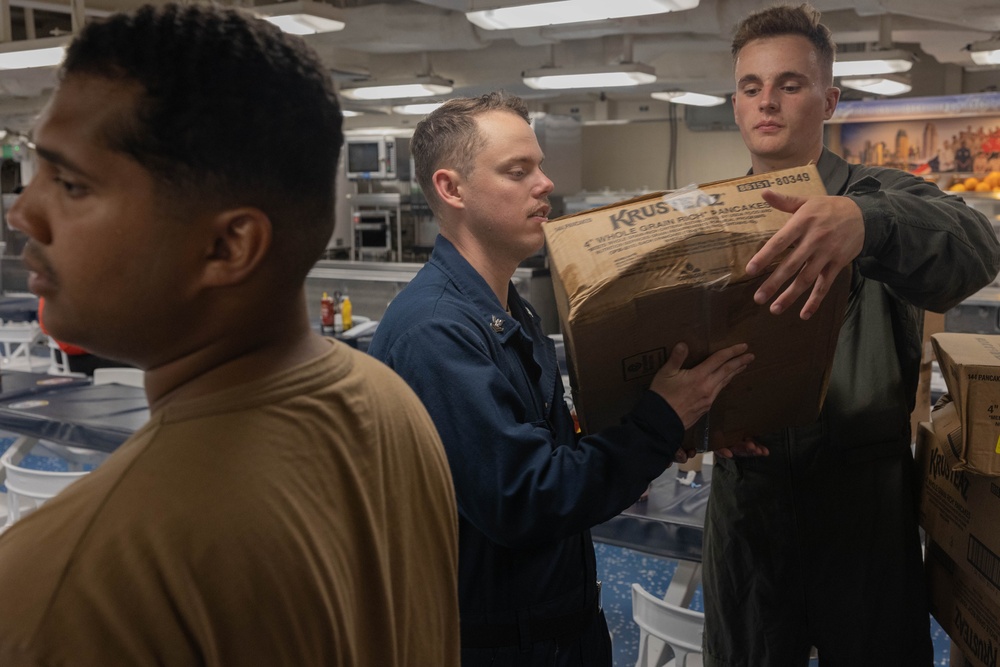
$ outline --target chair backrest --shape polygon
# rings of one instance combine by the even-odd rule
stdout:
[[[22,515],[32,511],[101,464],[107,457],[108,453],[73,448],[42,440],[36,442],[33,438],[22,437],[17,439],[0,458],[0,465],[7,490],[7,519],[0,532],[20,519]],[[27,467],[22,464],[31,452],[38,457],[42,467]]]
[[[95,369],[93,375],[93,382],[95,385],[115,383],[128,386],[144,388],[144,373],[141,369],[129,367],[109,367]]]
[[[45,339],[37,322],[4,322],[0,319],[0,353],[3,357],[2,362],[5,369],[32,371],[36,360],[32,353],[36,345]],[[44,359],[38,359],[39,363],[44,363]]]
[[[632,583],[633,618],[643,633],[653,636],[670,646],[676,658],[676,667],[687,667],[687,658],[689,653],[701,655],[702,649],[702,638],[704,623],[704,614],[672,604],[651,594],[637,583]]]

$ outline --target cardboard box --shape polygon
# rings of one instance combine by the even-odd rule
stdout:
[[[982,475],[1000,476],[1000,336],[959,333],[938,333],[931,338],[941,371],[960,420],[963,437],[960,449],[956,453],[959,468]]]
[[[918,429],[916,459],[921,479],[919,509],[920,524],[926,533],[963,571],[968,582],[995,605],[1000,606],[1000,520],[1000,480],[953,469],[954,462],[949,441],[960,427],[956,411],[949,405],[932,413],[933,421],[921,423]]]
[[[948,662],[949,667],[974,667],[973,663],[965,657],[960,645],[953,640],[950,640]]]
[[[575,407],[583,430],[591,433],[616,423],[631,410],[677,342],[686,342],[690,351],[686,366],[694,366],[715,351],[737,343],[748,343],[756,361],[721,393],[700,426],[689,431],[687,445],[704,450],[732,444],[746,434],[762,434],[782,427],[808,424],[817,418],[824,398],[849,287],[849,271],[842,272],[818,312],[807,322],[797,316],[809,293],[779,317],[753,302],[753,296],[766,276],[748,279],[744,265],[791,215],[772,209],[759,195],[764,188],[795,195],[826,195],[814,165],[714,183],[674,193],[657,193],[550,221],[543,226],[564,338],[569,359]]]
[[[997,667],[1000,650],[1000,606],[991,599],[983,595],[981,590],[932,539],[927,544],[925,567],[931,612],[962,654],[962,662],[951,661],[952,666],[970,665],[977,667]]]

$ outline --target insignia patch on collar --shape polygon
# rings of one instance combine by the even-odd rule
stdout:
[[[495,333],[502,333],[504,330],[504,324],[503,320],[494,315],[493,317],[492,315],[491,326]]]

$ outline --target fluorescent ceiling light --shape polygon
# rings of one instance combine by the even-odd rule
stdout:
[[[655,92],[651,94],[653,98],[679,104],[683,104],[708,107],[721,105],[726,102],[726,98],[711,95],[681,91],[669,91],[665,92]]]
[[[1000,65],[1000,38],[996,39],[971,43],[968,48],[972,59],[977,65]]]
[[[357,128],[346,130],[344,134],[348,137],[367,136],[411,136],[414,130],[412,127],[408,128],[391,126],[374,126],[365,128]]]
[[[640,63],[623,63],[613,66],[597,66],[590,68],[574,68],[546,67],[522,72],[523,83],[534,89],[557,90],[584,88],[600,88],[634,86],[656,82],[655,70],[650,66]]]
[[[911,91],[912,87],[908,81],[902,77],[889,75],[878,77],[843,78],[840,82],[843,86],[857,90],[874,94],[889,96],[903,94]]]
[[[404,81],[386,81],[382,82],[374,81],[343,87],[340,93],[345,97],[356,100],[377,100],[426,97],[450,94],[453,89],[451,81],[434,75],[423,75]]]
[[[307,0],[295,0],[297,1],[253,7],[253,11],[269,22],[277,26],[283,31],[290,34],[303,35],[343,30],[346,25],[340,12],[333,7],[324,3]]]
[[[407,115],[425,115],[430,113],[440,107],[444,102],[436,102],[434,103],[430,103],[412,104],[393,106],[392,111],[396,113]]]
[[[0,45],[0,70],[16,70],[43,67],[50,67],[60,64],[65,54],[65,48],[68,42],[68,37],[49,38],[8,42]]]
[[[833,73],[835,77],[853,76],[863,76],[906,72],[911,69],[916,59],[914,55],[906,50],[887,50],[856,52],[850,52],[838,54],[833,66]]]
[[[469,21],[483,29],[492,30],[516,29],[549,25],[595,21],[656,14],[693,9],[699,5],[699,0],[562,0],[560,1],[531,4],[488,10],[467,12],[466,16]]]

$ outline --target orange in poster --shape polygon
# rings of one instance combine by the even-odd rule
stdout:
[[[967,190],[963,182],[956,182],[949,187],[949,191],[956,192],[963,192]]]
[[[989,183],[984,180],[978,183],[975,188],[975,192],[989,192],[993,190]]]
[[[964,181],[964,185],[966,190],[973,191],[979,184],[979,180],[975,177],[969,177]]]

